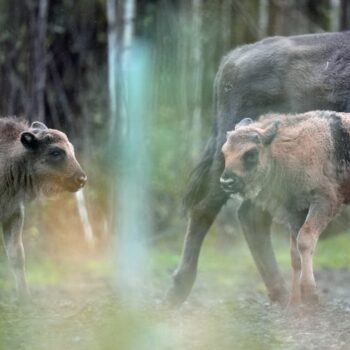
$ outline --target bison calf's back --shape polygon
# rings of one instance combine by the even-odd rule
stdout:
[[[264,115],[256,123],[247,118],[237,125],[234,131],[228,133],[228,138],[222,149],[225,160],[225,169],[221,178],[222,189],[229,193],[238,193],[244,198],[249,199],[264,209],[268,210],[275,220],[284,223],[291,231],[291,251],[293,274],[290,303],[317,300],[313,270],[312,257],[319,236],[329,223],[339,212],[343,204],[349,203],[350,197],[350,114],[325,111],[314,111],[308,113],[293,115]]]
[[[17,290],[20,296],[28,296],[28,290],[24,270],[24,250],[22,240],[22,231],[24,215],[24,207],[25,203],[34,199],[40,194],[50,196],[65,191],[76,192],[85,185],[87,178],[84,172],[75,157],[74,148],[64,133],[54,129],[47,128],[43,123],[35,122],[30,125],[10,118],[1,118],[0,123],[0,218],[3,229],[5,249],[15,277]]]

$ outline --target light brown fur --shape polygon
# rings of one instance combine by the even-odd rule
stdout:
[[[324,111],[315,111],[297,115],[264,115],[256,122],[249,121],[244,125],[238,125],[234,131],[229,133],[228,138],[222,149],[225,157],[225,170],[222,177],[222,183],[227,185],[230,175],[242,187],[239,191],[243,197],[251,199],[260,206],[269,211],[276,220],[287,225],[291,232],[291,254],[293,270],[291,304],[299,303],[301,299],[305,301],[317,300],[312,263],[312,256],[319,236],[329,223],[340,211],[342,205],[350,200],[350,165],[339,159],[336,136],[338,132],[342,132],[346,141],[350,128],[350,114]],[[257,157],[255,166],[250,169],[246,152],[256,149]],[[344,151],[350,152],[350,148]]]
[[[57,130],[49,129],[42,123],[35,122],[30,126],[25,122],[21,122],[11,118],[1,118],[0,124],[0,219],[3,229],[5,249],[16,280],[17,289],[20,296],[28,296],[28,290],[24,270],[24,250],[22,240],[22,230],[24,215],[24,206],[26,202],[33,199],[42,193],[46,195],[64,191],[74,192],[81,188],[86,183],[86,177],[75,157],[73,147],[65,134]]]

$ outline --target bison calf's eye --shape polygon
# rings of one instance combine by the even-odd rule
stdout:
[[[54,161],[59,161],[64,159],[66,155],[65,151],[61,149],[54,149],[50,151],[49,154],[50,159]]]
[[[258,162],[259,154],[258,149],[254,148],[245,153],[243,156],[243,160],[245,169],[248,170],[252,169]]]

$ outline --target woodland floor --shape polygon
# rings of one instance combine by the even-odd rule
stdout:
[[[70,278],[44,286],[36,285],[32,287],[32,302],[25,304],[18,304],[7,289],[0,300],[0,350],[98,350],[118,349],[123,350],[208,349],[212,350],[235,349],[350,349],[350,269],[343,267],[316,267],[316,275],[321,301],[320,305],[315,311],[302,308],[290,311],[269,303],[264,288],[255,271],[236,279],[231,274],[231,269],[225,270],[204,261],[194,289],[188,301],[178,310],[165,309],[160,302],[164,292],[164,281],[155,285],[150,292],[146,287],[144,295],[140,292],[136,302],[119,293],[108,277],[88,274],[76,280]],[[238,254],[234,251],[229,254],[230,261]],[[283,269],[287,277],[290,272]]]
[[[317,273],[322,299],[320,307],[313,311],[302,309],[292,311],[283,309],[277,305],[270,305],[264,294],[248,287],[239,294],[223,295],[219,298],[213,293],[213,289],[196,288],[192,297],[178,311],[164,310],[158,302],[157,296],[152,300],[142,300],[131,304],[118,297],[111,286],[105,281],[91,281],[79,286],[66,286],[42,289],[34,291],[32,303],[25,305],[19,305],[14,301],[2,302],[0,306],[1,318],[1,349],[66,350],[85,349],[210,349],[349,349],[350,339],[350,272],[343,270],[324,270]]]

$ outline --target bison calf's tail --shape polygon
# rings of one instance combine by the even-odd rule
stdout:
[[[204,197],[208,190],[209,174],[213,161],[216,150],[216,133],[214,132],[211,136],[206,146],[201,158],[199,162],[196,166],[191,173],[183,199],[183,206],[186,213],[194,206]]]

